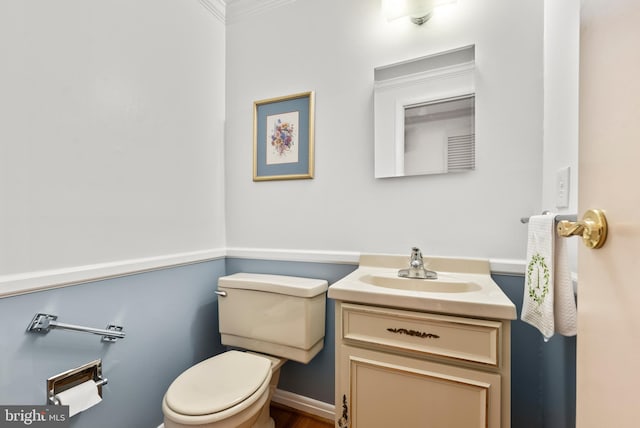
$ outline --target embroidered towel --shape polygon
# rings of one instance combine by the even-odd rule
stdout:
[[[555,215],[540,215],[531,217],[529,221],[527,253],[525,279],[525,286],[521,319],[537,328],[547,341],[554,333],[554,269]]]

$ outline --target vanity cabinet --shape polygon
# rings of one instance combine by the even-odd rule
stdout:
[[[350,303],[336,300],[336,428],[387,428],[392,427],[415,428],[510,428],[510,321],[446,315]]]

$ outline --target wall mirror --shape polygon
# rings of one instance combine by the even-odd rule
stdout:
[[[475,101],[474,74],[474,45],[463,48],[376,68],[374,74],[375,164],[375,178],[469,171],[475,169]]]

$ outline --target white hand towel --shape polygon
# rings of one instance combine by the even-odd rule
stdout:
[[[555,215],[540,215],[530,217],[528,231],[527,260],[524,295],[521,319],[537,328],[547,341],[554,333],[554,269]]]
[[[537,328],[543,334],[545,341],[552,337],[555,332],[568,336],[576,335],[577,329],[576,306],[569,266],[567,251],[564,239],[557,236],[555,228],[555,214],[544,215],[531,217],[529,223],[529,233],[527,251],[527,267],[525,281],[524,299],[521,319]]]
[[[555,332],[567,336],[573,336],[577,334],[577,313],[573,285],[571,278],[566,245],[566,239],[561,237],[554,233],[555,239],[555,251],[556,255],[555,260],[554,302],[554,312]]]

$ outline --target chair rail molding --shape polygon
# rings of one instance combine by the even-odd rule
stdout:
[[[225,258],[225,248],[198,251],[172,254],[153,257],[134,259],[55,269],[6,275],[0,275],[0,298],[50,289],[58,288],[133,274]]]
[[[226,258],[237,258],[267,260],[299,262],[309,262],[335,264],[358,264],[361,252],[344,251],[283,249],[226,247]],[[525,260],[511,259],[489,259],[491,273],[495,274],[516,275],[524,275],[525,269]]]
[[[228,258],[267,260],[291,262],[302,262],[358,265],[361,252],[344,251],[289,249],[222,247],[219,248],[142,258],[47,270],[5,275],[0,275],[0,298],[50,289],[58,288],[123,276],[196,263]],[[492,274],[515,275],[525,275],[525,261],[512,259],[489,259]]]

